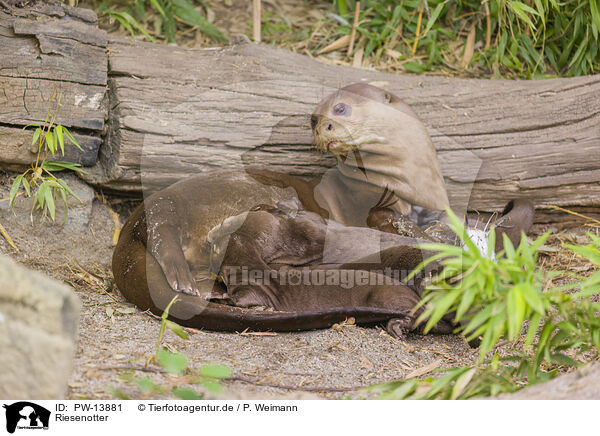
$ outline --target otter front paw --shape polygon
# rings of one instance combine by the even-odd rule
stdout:
[[[165,262],[165,265],[161,265],[165,276],[170,287],[176,292],[180,292],[184,294],[195,296],[200,296],[200,293],[192,276],[191,272],[187,263]]]
[[[411,317],[408,316],[403,318],[394,318],[388,321],[386,328],[387,332],[393,337],[399,339],[405,339],[405,334],[409,332],[413,329],[414,321],[415,320]]]

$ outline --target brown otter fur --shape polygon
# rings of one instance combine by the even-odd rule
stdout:
[[[256,185],[238,175],[219,174],[218,186],[214,176],[199,176],[176,184],[147,198],[134,212],[124,227],[113,256],[113,271],[116,284],[125,297],[143,310],[149,309],[157,314],[161,313],[174,296],[180,297],[170,310],[170,318],[186,326],[216,330],[233,331],[246,329],[288,331],[327,327],[352,315],[358,323],[372,323],[396,320],[392,332],[412,327],[413,316],[409,312],[419,298],[418,293],[398,282],[388,286],[376,285],[357,286],[342,293],[334,286],[295,288],[272,288],[272,292],[286,297],[286,303],[278,306],[276,312],[261,311],[217,304],[199,296],[223,294],[223,289],[216,288],[212,280],[194,281],[194,273],[207,268],[213,248],[206,237],[210,225],[219,223],[214,217],[231,215],[251,209],[245,202],[261,200],[272,202],[285,197],[284,193]],[[239,229],[246,234],[246,241],[254,241],[254,247],[286,246],[288,253],[269,260],[267,267],[280,263],[295,266],[297,262],[308,262],[300,259],[297,250],[304,250],[315,263],[323,249],[327,225],[320,216],[308,212],[287,228],[287,233],[264,232],[270,226],[284,221],[274,210],[270,212],[256,211],[248,213],[249,224]],[[409,248],[417,241],[364,228],[351,231],[359,235],[365,232],[387,235],[387,246],[403,245],[408,251],[396,257],[404,268],[412,268],[422,260],[420,250]],[[238,251],[238,264],[253,267],[261,259],[266,264],[264,256],[246,252],[245,258]],[[332,264],[325,267],[341,270],[360,269],[361,259],[357,257],[354,265]],[[392,251],[381,258],[392,265]],[[248,230],[253,223],[256,230],[255,234]],[[303,225],[308,233],[300,231]]]

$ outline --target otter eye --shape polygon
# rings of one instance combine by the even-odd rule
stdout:
[[[333,114],[336,115],[345,115],[345,116],[349,115],[350,109],[349,111],[349,107],[346,104],[342,103],[337,103],[333,108]]]

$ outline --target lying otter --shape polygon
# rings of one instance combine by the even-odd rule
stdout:
[[[415,320],[420,311],[414,311],[423,291],[420,281],[407,284],[401,282],[428,254],[416,246],[429,240],[410,238],[366,228],[349,227],[324,219],[317,214],[303,210],[287,210],[267,205],[259,205],[249,212],[230,218],[209,233],[208,239],[212,247],[211,269],[220,277],[223,286],[211,292],[210,299],[238,307],[259,307],[264,310],[289,311],[318,311],[352,307],[385,309],[397,313],[387,324],[387,331],[397,337],[416,328]],[[442,323],[433,331],[449,333],[453,327],[446,323]]]
[[[217,304],[202,298],[214,292],[214,280],[207,279],[212,247],[206,236],[211,228],[223,221],[223,217],[235,215],[250,209],[255,202],[272,203],[290,198],[287,192],[270,186],[265,186],[238,172],[221,172],[217,174],[200,175],[177,183],[148,197],[132,214],[123,228],[113,255],[113,272],[116,284],[123,296],[141,309],[160,314],[174,296],[180,297],[170,310],[170,318],[185,326],[223,331],[260,330],[292,331],[328,327],[351,316],[359,323],[378,323],[407,316],[406,312],[379,306],[313,307],[309,310],[304,309],[301,301],[287,312],[268,312]],[[246,262],[251,265],[256,261],[250,257]],[[205,275],[197,280],[198,273]],[[306,294],[306,301],[312,297]],[[370,232],[375,230],[361,229]]]
[[[324,174],[307,181],[297,177],[266,170],[256,171],[249,167],[248,173],[262,183],[294,189],[304,208],[346,225],[357,226],[367,226],[367,218],[371,209],[377,206],[385,196],[389,195],[389,208],[395,212],[396,217],[407,216],[420,224],[432,224],[449,205],[447,194],[434,146],[423,123],[414,112],[395,95],[383,89],[364,83],[356,83],[340,89],[321,101],[311,116],[311,127],[317,149],[324,153],[331,153],[336,159],[336,166],[328,170]]]
[[[293,268],[304,265],[319,265],[332,271],[365,270],[361,264],[366,247],[376,245],[368,255],[377,255],[381,248],[399,247],[396,257],[390,250],[382,255],[380,264],[368,264],[379,269],[384,261],[406,270],[414,268],[422,259],[421,251],[412,247],[418,240],[385,233],[366,228],[353,228],[331,223],[333,230],[328,228],[327,222],[317,214],[301,211],[284,232],[266,231],[285,215],[280,209],[256,210],[248,213],[249,224],[242,226],[244,220],[223,234],[222,229],[231,219],[209,231],[223,214],[236,215],[251,208],[247,203],[253,199],[273,200],[286,198],[286,192],[263,186],[240,174],[220,172],[218,180],[214,175],[202,175],[175,184],[150,196],[132,214],[123,228],[113,255],[113,272],[117,286],[124,296],[143,310],[149,309],[159,315],[175,295],[179,297],[170,310],[170,318],[185,326],[223,331],[260,330],[292,331],[328,327],[351,316],[360,324],[385,323],[393,319],[403,320],[402,327],[415,317],[409,311],[420,298],[416,291],[395,281],[392,285],[373,285],[358,286],[337,294],[336,286],[293,288],[298,291],[282,305],[270,306],[282,311],[272,312],[222,305],[205,299],[210,296],[220,302],[219,296],[232,291],[209,279],[209,265],[215,262],[215,255],[223,252],[223,238],[239,229],[247,242],[264,253],[271,247],[278,247],[280,256],[270,257],[251,251],[237,252],[233,249],[227,252],[236,257],[236,265],[269,269],[276,265],[287,265]],[[327,256],[324,264],[324,248],[327,244],[334,249],[339,248],[344,257]],[[289,287],[271,288],[275,295],[290,296]],[[241,289],[232,292],[240,305],[255,306],[241,303]],[[205,276],[198,280],[194,278],[199,272]],[[235,191],[240,198],[230,196]],[[214,203],[206,204],[213,197]],[[353,256],[350,247],[355,247]]]
[[[200,176],[180,182],[151,196],[135,210],[123,229],[113,256],[113,271],[116,284],[124,296],[143,310],[149,309],[159,315],[175,295],[180,297],[170,310],[170,318],[185,326],[223,331],[260,330],[292,331],[327,327],[350,316],[360,324],[385,323],[390,333],[396,336],[415,328],[413,307],[419,300],[422,289],[418,282],[409,287],[398,279],[381,276],[387,268],[397,271],[411,271],[427,255],[414,245],[426,241],[368,228],[344,226],[312,212],[263,205],[252,208],[245,205],[250,197],[283,198],[285,193],[254,185],[239,175],[230,174],[228,180],[222,172],[218,185],[215,176]],[[282,283],[277,273],[270,283],[246,283],[240,276],[243,267],[250,271],[278,272],[284,267],[304,274],[303,268],[339,277],[361,275],[365,283],[345,288],[334,282],[326,285]],[[205,189],[254,193],[234,205],[227,202],[206,205]],[[234,215],[209,230],[207,228],[223,210],[242,212],[247,207],[251,212]],[[515,235],[520,223],[515,218],[522,211],[520,207],[514,207],[503,219],[512,222]],[[211,267],[223,280],[215,284],[208,274]],[[435,331],[450,332],[452,328],[448,323],[441,323]],[[238,267],[235,284],[230,273],[232,267]],[[251,309],[257,307],[276,309],[271,311]],[[203,278],[195,280],[196,273],[205,273]]]

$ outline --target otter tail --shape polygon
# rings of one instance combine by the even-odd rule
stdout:
[[[498,252],[504,248],[503,234],[506,234],[514,246],[519,245],[522,233],[527,233],[533,224],[535,209],[532,201],[525,199],[517,199],[509,201],[498,220],[495,222],[496,236],[495,251]]]

